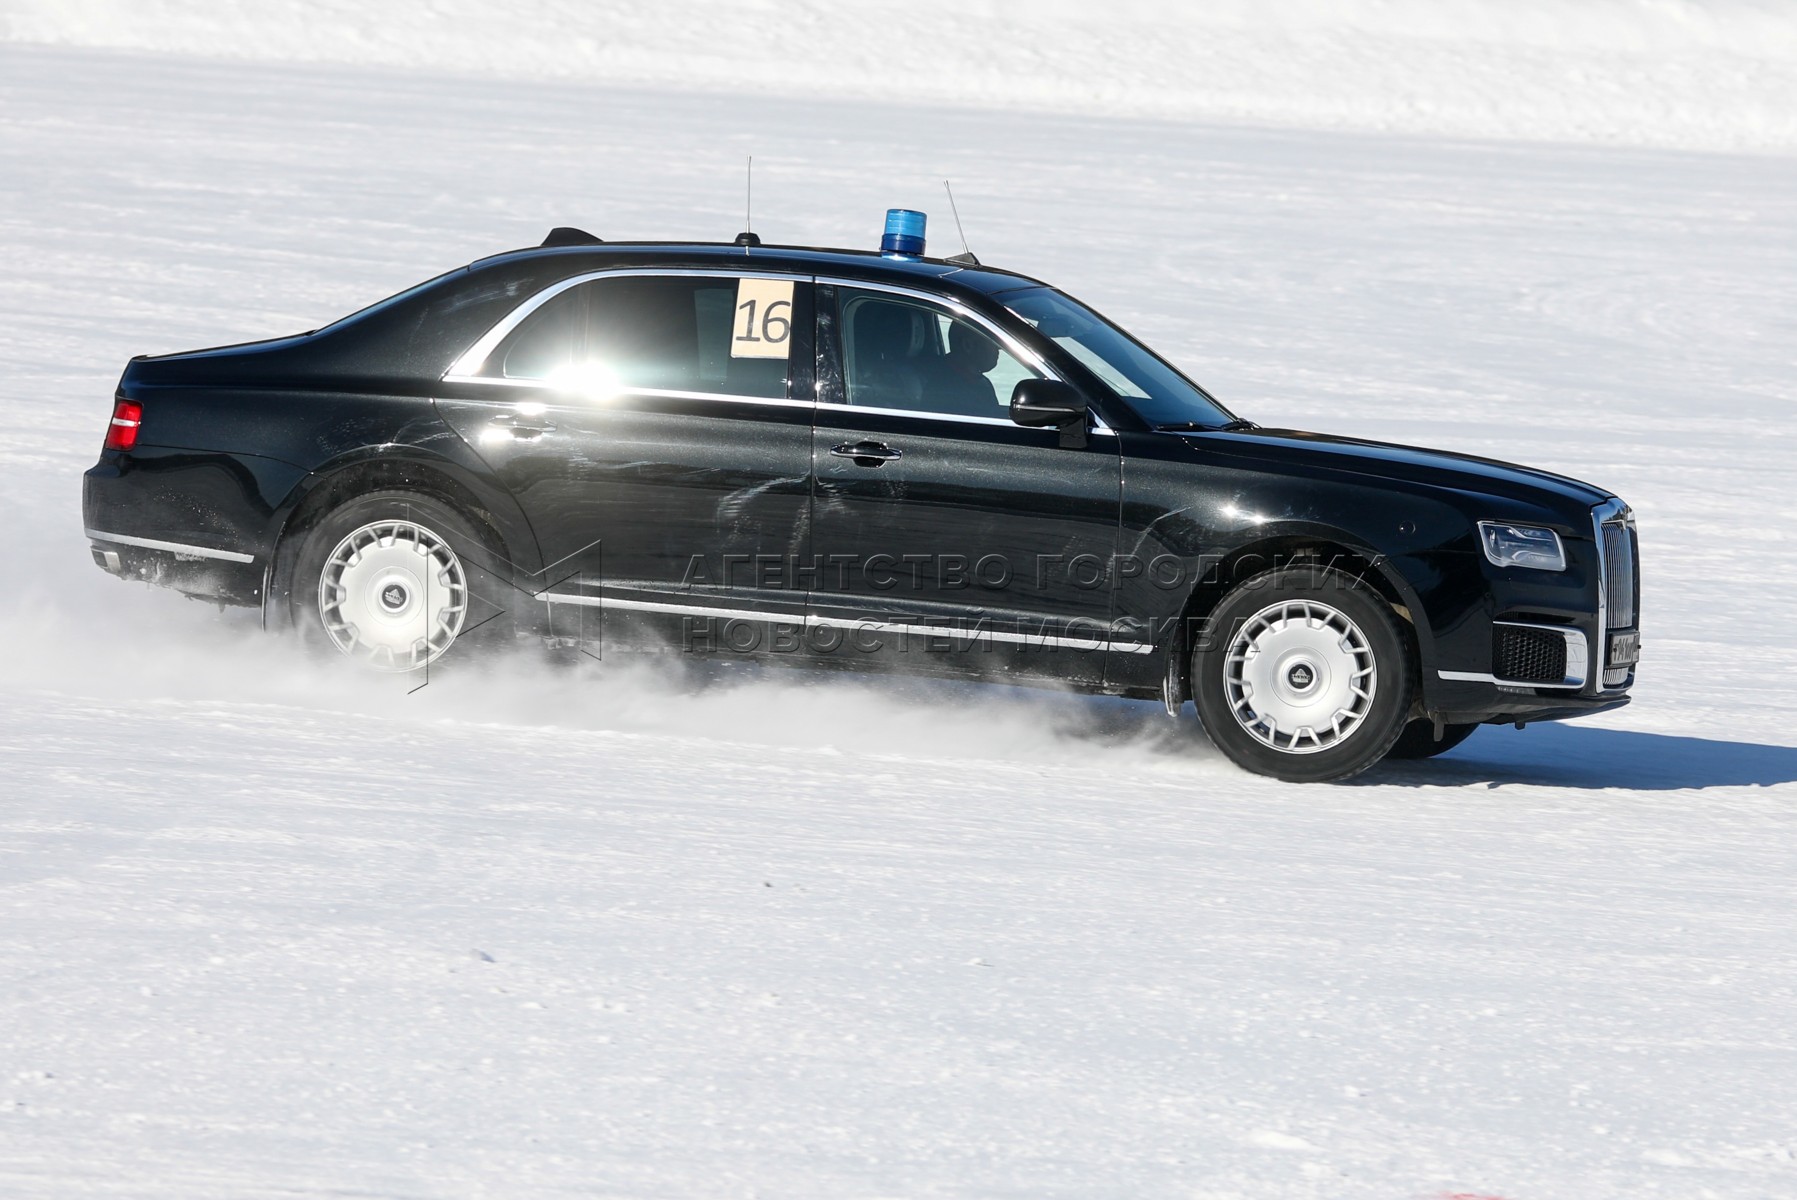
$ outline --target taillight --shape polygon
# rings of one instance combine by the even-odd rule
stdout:
[[[129,451],[137,442],[143,409],[141,404],[127,400],[118,400],[105,437],[104,448],[108,450]]]

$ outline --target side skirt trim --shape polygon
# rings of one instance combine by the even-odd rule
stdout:
[[[798,621],[808,628],[846,626],[878,632],[929,634],[987,639],[1029,645],[1064,647],[1087,650],[1103,648],[1134,654],[1153,653],[1153,644],[1107,639],[1097,634],[1087,638],[1072,638],[986,629],[966,632],[934,625],[855,618],[841,619],[808,614],[708,607],[638,600],[546,592],[537,597],[547,604],[565,604],[670,614],[766,621]]]

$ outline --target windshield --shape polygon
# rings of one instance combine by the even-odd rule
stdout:
[[[1146,421],[1158,427],[1192,425],[1218,428],[1234,423],[1235,418],[1190,381],[1126,333],[1090,309],[1061,293],[1045,287],[1011,292],[997,297],[1008,309],[1072,355],[1129,404]]]

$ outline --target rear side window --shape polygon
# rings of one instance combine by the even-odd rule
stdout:
[[[577,287],[553,297],[529,316],[501,346],[495,357],[501,368],[497,373],[506,378],[530,380],[550,380],[562,378],[572,369],[582,349],[584,333],[585,295],[582,288]]]
[[[779,399],[788,396],[793,281],[702,276],[615,276],[585,282],[554,296],[527,317],[489,356],[483,375],[604,391],[669,391]]]

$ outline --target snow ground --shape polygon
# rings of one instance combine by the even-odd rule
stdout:
[[[0,45],[0,548],[12,569],[0,613],[0,1195],[1417,1197],[1797,1196],[1796,649],[1773,632],[1797,579],[1791,419],[1797,339],[1797,163],[1792,157],[1442,140],[1147,120],[496,80],[358,67],[259,64]],[[1647,561],[1647,656],[1634,707],[1577,725],[1484,732],[1436,764],[1380,768],[1353,786],[1296,788],[1242,775],[1152,707],[1010,692],[752,677],[685,691],[639,670],[447,672],[415,697],[321,673],[227,614],[107,578],[89,563],[76,502],[127,356],[305,329],[448,266],[572,222],[609,235],[727,237],[739,227],[741,157],[757,156],[757,227],[769,240],[869,245],[889,204],[931,209],[950,175],[978,253],[1058,282],[1132,324],[1249,417],[1511,457],[1604,482],[1638,507]]]
[[[1785,0],[1171,0],[779,0],[544,0],[498,5],[481,0],[260,0],[246,5],[177,0],[0,0],[0,39],[258,60],[413,67],[600,84],[923,102],[1369,131],[1786,152],[1797,149],[1797,8]]]

